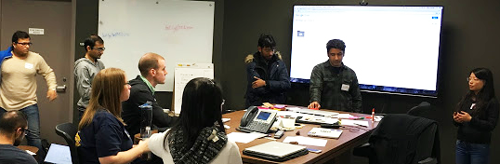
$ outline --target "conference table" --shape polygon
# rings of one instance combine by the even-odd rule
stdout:
[[[306,155],[295,158],[282,162],[272,161],[256,157],[244,155],[242,152],[245,148],[272,141],[272,140],[265,138],[261,138],[245,144],[236,142],[238,146],[244,163],[288,163],[292,164],[302,163],[300,164],[325,163],[334,161],[338,161],[339,157],[342,158],[350,157],[351,149],[367,142],[370,134],[379,123],[370,119],[364,119],[367,120],[369,125],[368,127],[348,126],[344,126],[340,128],[344,131],[338,139],[320,138],[328,140],[325,147],[318,146],[302,145],[310,148],[322,150],[322,153],[314,153],[310,152]],[[223,118],[230,118],[229,122],[225,122],[225,125],[229,126],[230,128],[226,130],[227,134],[233,132],[237,132],[236,128],[240,125],[240,121],[245,112],[244,110],[228,113],[223,115]],[[319,125],[309,124],[305,124],[301,129],[296,129],[292,131],[286,131],[283,137],[275,141],[281,142],[288,136],[301,136],[308,137],[307,134],[312,128],[321,126]],[[366,117],[371,115],[357,113],[353,113],[331,110],[324,110],[327,111],[337,112],[341,114],[350,114],[359,117]],[[320,137],[312,137],[316,139]],[[298,134],[297,131],[301,131]]]

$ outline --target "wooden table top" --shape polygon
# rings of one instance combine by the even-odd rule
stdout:
[[[37,147],[33,146],[24,145],[20,145],[16,147],[20,148],[18,149],[24,150],[28,150],[36,154],[37,154],[39,149]]]
[[[378,124],[378,122],[373,122],[368,119],[369,125],[367,128],[359,127],[342,127],[343,131],[342,135],[337,139],[320,138],[328,140],[325,147],[317,146],[303,145],[309,148],[322,150],[322,153],[310,153],[281,163],[291,163],[295,164],[300,163],[324,163],[337,157],[343,153],[355,147],[367,142],[371,132]],[[280,163],[256,157],[244,155],[242,152],[245,148],[272,141],[268,139],[260,138],[246,144],[237,142],[243,162],[248,163]],[[237,131],[236,129],[240,124],[241,118],[246,111],[237,111],[230,113],[224,114],[222,118],[230,118],[232,119],[224,124],[230,126],[230,129],[227,129],[227,134]],[[308,137],[307,134],[313,127],[320,127],[319,125],[307,124],[303,124],[305,125],[302,129],[298,129],[291,131],[286,131],[281,139],[276,140],[281,143],[287,136],[298,136],[296,131],[300,131],[300,136]],[[329,110],[324,110],[341,113],[347,113],[355,116],[362,117],[371,116],[366,114],[353,113]]]

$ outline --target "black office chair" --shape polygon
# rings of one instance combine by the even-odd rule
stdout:
[[[413,116],[406,114],[390,114],[385,116],[371,135],[368,143],[354,149],[353,154],[357,156],[368,157],[370,164],[436,164],[440,162],[438,126],[436,121],[421,117]]]
[[[70,148],[71,155],[72,161],[73,164],[79,164],[79,160],[77,150],[75,145],[75,141],[74,139],[78,129],[77,128],[73,123],[67,122],[69,123],[63,123],[56,126],[55,129],[56,133],[60,136],[64,138]]]
[[[430,112],[431,112],[431,104],[427,102],[423,101],[425,102],[421,102],[419,105],[415,106],[408,111],[407,114],[415,116],[418,116],[427,118],[429,118],[424,116]]]

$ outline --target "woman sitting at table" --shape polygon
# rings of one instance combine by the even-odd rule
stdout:
[[[131,86],[127,84],[124,71],[116,68],[109,68],[100,71],[93,80],[90,101],[80,122],[78,127],[79,131],[75,137],[76,144],[79,155],[79,160],[81,164],[94,163],[134,163],[138,161],[132,161],[140,156],[147,148],[147,142],[140,142],[137,146],[133,147],[133,141],[127,131],[125,130],[124,123],[120,116],[121,112],[121,102],[125,101],[129,98]]]
[[[222,95],[221,89],[217,86],[213,80],[206,78],[195,78],[188,82],[183,92],[181,110],[179,119],[172,128],[162,133],[153,134],[148,142],[149,149],[156,155],[162,158],[164,163],[190,163],[238,164],[242,163],[239,149],[235,142],[228,140],[223,126],[221,110],[224,102]]]

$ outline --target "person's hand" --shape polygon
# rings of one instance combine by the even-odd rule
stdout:
[[[49,101],[52,101],[56,99],[58,95],[57,94],[56,90],[49,89],[47,92],[47,99],[48,97]]]
[[[311,102],[308,107],[308,108],[313,109],[318,109],[322,106],[316,101],[313,102]]]
[[[458,114],[459,113],[455,112],[453,114],[453,120],[456,122],[461,123],[463,122],[459,119]]]
[[[254,75],[254,79],[257,79],[253,82],[252,83],[252,87],[253,89],[261,87],[266,85],[266,82],[263,80],[255,76]]]
[[[143,153],[148,152],[150,151],[148,145],[148,141],[149,143],[148,139],[143,140],[139,141],[139,143],[132,148],[137,149],[142,153],[139,154],[139,158]]]
[[[470,122],[472,118],[469,113],[462,111],[456,113],[457,120],[461,121],[462,122]]]

